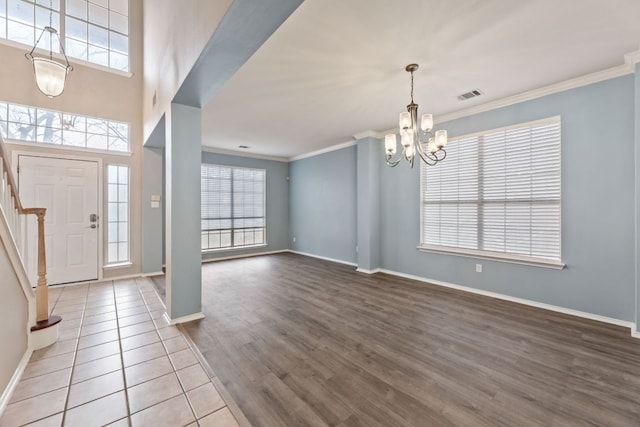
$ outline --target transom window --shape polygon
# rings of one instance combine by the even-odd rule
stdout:
[[[201,246],[203,250],[263,245],[266,241],[265,216],[265,187],[266,171],[262,169],[255,169],[204,164],[201,167]]]
[[[0,0],[0,38],[22,43],[31,47],[35,44],[43,28],[49,25],[49,16],[51,11],[52,24],[58,31],[68,56],[125,72],[129,72],[129,43],[128,0]],[[51,40],[49,33],[45,33],[39,45],[49,47],[56,53],[60,50],[55,37]]]
[[[436,166],[421,166],[422,183],[422,230],[421,243],[422,248],[526,260],[559,263],[561,258],[561,140],[560,117],[517,125],[452,139],[447,147],[447,159]]]
[[[121,152],[129,152],[129,125],[126,123],[33,107],[0,102],[0,128],[7,139],[48,144],[78,148],[83,148]]]

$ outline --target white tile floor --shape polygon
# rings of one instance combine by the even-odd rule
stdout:
[[[59,341],[50,347],[34,352],[10,401],[0,420],[0,427],[35,426],[68,426],[72,427],[111,426],[169,426],[236,427],[238,424],[180,330],[163,321],[164,307],[149,279],[131,279],[103,283],[50,288],[50,306],[53,314],[62,316]]]

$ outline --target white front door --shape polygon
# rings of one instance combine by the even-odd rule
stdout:
[[[47,280],[49,284],[58,284],[98,279],[98,163],[94,161],[71,160],[25,155],[18,155],[18,184],[20,197],[24,207],[43,207],[47,209],[45,217],[45,245],[47,265]],[[27,227],[27,269],[31,280],[35,285],[37,278],[37,227],[35,217],[31,215]]]

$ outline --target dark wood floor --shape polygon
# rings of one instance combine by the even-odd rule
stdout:
[[[291,254],[276,255],[213,263],[203,266],[203,308],[206,318],[186,325],[189,334],[249,420],[256,426],[574,426],[640,426],[640,340],[631,338],[628,329],[381,274],[371,276],[355,272],[351,267]]]

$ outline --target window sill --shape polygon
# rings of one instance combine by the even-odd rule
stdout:
[[[10,139],[6,139],[6,143],[11,145],[31,147],[44,148],[59,150],[72,151],[78,153],[86,153],[131,157],[133,153],[130,151],[113,151],[82,147],[78,146],[60,145],[58,144],[44,143],[32,141],[26,141]]]
[[[201,254],[216,253],[246,250],[262,248],[268,247],[268,244],[261,244],[257,245],[253,245],[237,247],[232,247],[212,249],[201,250]]]
[[[556,261],[524,256],[504,254],[494,252],[455,248],[450,248],[439,246],[421,245],[416,248],[422,252],[426,252],[444,254],[458,256],[510,263],[546,268],[560,270],[564,269],[566,265],[560,261]]]
[[[132,262],[121,262],[123,263],[119,263],[107,264],[103,266],[103,270],[108,270],[125,268],[129,267],[133,265]]]

